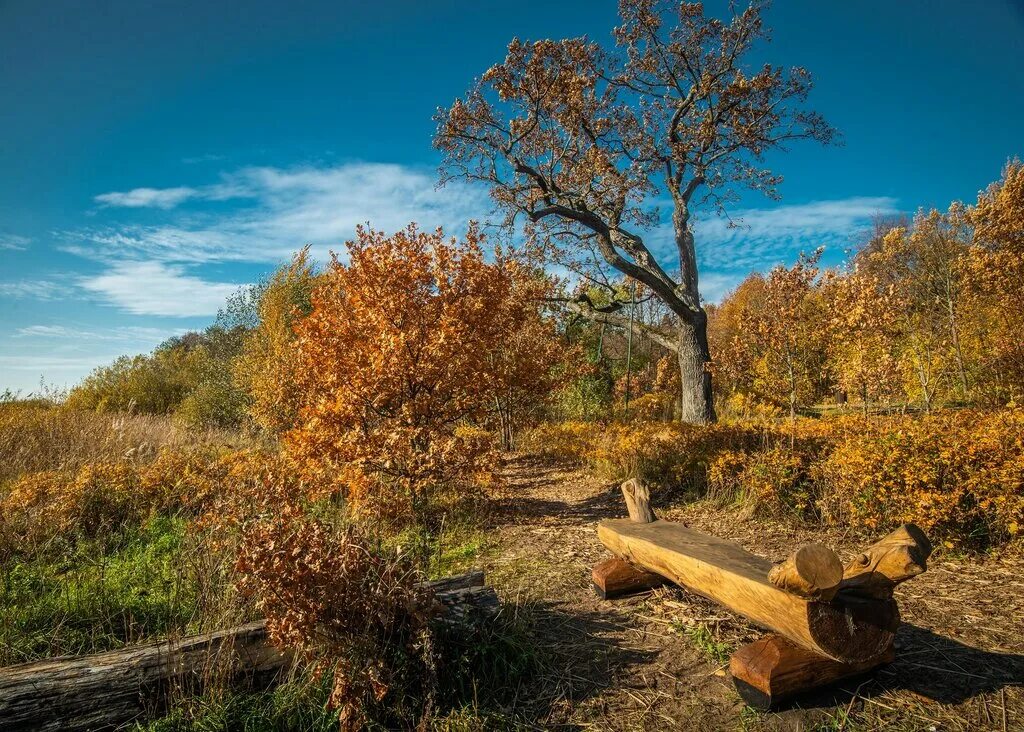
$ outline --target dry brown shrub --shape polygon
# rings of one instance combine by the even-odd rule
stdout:
[[[239,588],[268,619],[268,632],[275,643],[294,650],[319,674],[334,674],[330,703],[339,710],[342,730],[362,730],[370,719],[385,726],[420,717],[429,707],[432,694],[433,663],[429,631],[429,600],[416,586],[417,575],[413,563],[403,556],[378,551],[353,526],[338,530],[288,507],[273,517],[255,522],[244,529],[236,568]]]

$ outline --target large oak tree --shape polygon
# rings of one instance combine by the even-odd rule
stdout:
[[[610,284],[609,267],[644,285],[671,310],[675,323],[667,329],[634,321],[633,326],[677,353],[681,377],[681,416],[686,422],[714,421],[705,312],[700,297],[693,222],[695,210],[722,213],[741,188],[751,188],[775,197],[780,178],[764,164],[765,154],[799,138],[830,142],[835,132],[819,114],[803,109],[811,83],[806,69],[747,66],[753,47],[769,35],[762,21],[763,2],[756,2],[725,21],[706,16],[701,3],[665,4],[650,0],[620,0],[621,25],[615,29],[612,51],[584,38],[510,43],[505,61],[492,67],[449,109],[439,111],[436,144],[443,153],[442,179],[460,178],[487,183],[510,228],[524,217],[530,241],[543,245],[554,260],[596,285]],[[670,201],[676,266],[660,262],[645,234],[660,222],[657,200]],[[569,303],[571,309],[601,322],[630,327],[621,310],[629,301],[616,299],[598,309],[583,295]]]

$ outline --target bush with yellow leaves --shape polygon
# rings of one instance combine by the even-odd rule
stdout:
[[[529,444],[545,455],[586,464],[600,476],[617,482],[636,476],[663,490],[678,491],[724,504],[739,503],[747,514],[791,514],[839,525],[849,524],[883,532],[907,521],[917,523],[932,536],[952,546],[979,547],[1003,543],[1019,535],[1024,521],[1024,410],[1012,407],[993,411],[946,411],[923,416],[901,415],[868,419],[856,415],[818,419],[799,419],[790,424],[721,423],[707,426],[654,422],[622,424],[570,423],[540,426],[530,434]]]
[[[990,412],[970,410],[943,412],[918,418],[894,417],[873,420],[838,422],[832,440],[834,447],[814,468],[817,481],[824,486],[817,505],[827,521],[883,529],[909,520],[951,545],[982,546],[1001,543],[1017,535],[1024,520],[1024,410],[1012,408]]]

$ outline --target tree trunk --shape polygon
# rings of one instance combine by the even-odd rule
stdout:
[[[693,319],[693,323],[681,318],[679,322],[679,338],[678,359],[680,370],[681,404],[681,421],[698,424],[714,423],[717,419],[713,400],[711,374],[707,367],[710,361],[710,356],[707,335],[707,316],[702,309]]]

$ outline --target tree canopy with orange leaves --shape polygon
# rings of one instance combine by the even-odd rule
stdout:
[[[524,216],[531,239],[552,259],[599,286],[609,284],[608,269],[616,270],[647,287],[675,316],[675,325],[665,328],[630,321],[618,313],[628,302],[613,298],[612,305],[597,312],[585,297],[568,303],[575,311],[624,327],[640,328],[678,354],[681,382],[681,416],[686,422],[714,421],[705,312],[700,298],[693,218],[698,209],[721,211],[745,187],[775,196],[780,178],[764,164],[765,154],[796,138],[830,142],[835,132],[819,114],[803,109],[812,81],[804,68],[747,67],[747,58],[756,44],[768,37],[759,0],[726,21],[707,16],[701,3],[671,3],[652,0],[620,0],[621,25],[615,29],[613,53],[585,38],[510,43],[506,60],[490,68],[452,107],[439,112],[436,145],[444,153],[443,176],[486,183],[510,226]],[[652,200],[662,196],[671,200],[676,261],[674,271],[660,262],[642,234],[660,220]]]
[[[392,235],[362,227],[347,245],[348,262],[335,257],[317,281],[312,294],[312,312],[295,324],[294,376],[301,399],[297,427],[286,435],[287,446],[309,475],[343,474],[353,495],[384,489],[418,504],[435,488],[479,470],[490,443],[480,431],[471,429],[491,417],[496,404],[504,405],[507,417],[517,394],[543,398],[550,390],[559,354],[555,332],[540,325],[538,308],[548,283],[498,254],[492,263],[486,259],[479,230],[473,224],[461,242],[446,238],[440,229],[429,234],[412,226]],[[520,337],[526,331],[534,336],[525,343]]]

